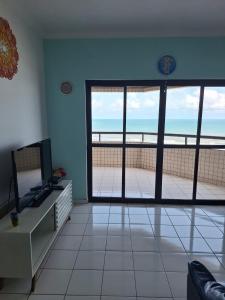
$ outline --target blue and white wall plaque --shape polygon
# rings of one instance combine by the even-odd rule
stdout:
[[[174,71],[176,68],[176,61],[174,57],[169,55],[164,55],[166,56],[161,57],[158,62],[158,68],[160,73],[164,75],[169,75],[174,72]]]

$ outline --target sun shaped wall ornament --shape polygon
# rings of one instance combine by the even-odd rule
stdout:
[[[17,69],[19,57],[17,49],[16,40],[16,39],[13,33],[7,20],[6,20],[1,17],[0,18],[0,77],[10,79],[10,81],[17,72],[18,68]]]

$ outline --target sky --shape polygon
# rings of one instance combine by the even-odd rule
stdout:
[[[167,99],[166,118],[171,119],[196,119],[198,114],[199,99],[200,91],[200,87],[183,87],[181,88],[167,89]],[[128,92],[127,97],[127,119],[158,119],[159,101],[159,91],[155,91],[147,92]],[[92,92],[92,115],[93,119],[122,119],[123,115],[123,92]],[[205,88],[203,112],[203,119],[225,119],[225,87],[208,87]]]

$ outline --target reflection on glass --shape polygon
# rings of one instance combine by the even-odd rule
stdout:
[[[156,149],[134,148],[130,148],[126,150],[126,154],[125,187],[125,196],[128,198],[155,198],[155,187],[156,153]]]
[[[212,200],[225,200],[225,149],[219,150],[221,149],[200,149],[199,160],[198,177],[197,192],[197,199],[201,199],[203,200],[207,199]]]
[[[162,198],[173,199],[192,199],[193,187],[194,164],[195,158],[195,149],[188,149],[174,148],[172,149],[164,149],[163,173],[162,190]]]
[[[165,133],[164,144],[196,144],[196,139],[191,137],[192,135],[196,136],[197,132],[198,115],[199,105],[200,91],[200,87],[169,87],[167,91],[166,108]]]
[[[91,103],[92,115],[92,142],[118,143],[122,143],[123,121],[123,99],[124,97],[123,88],[117,87],[92,87],[91,97],[92,101]]]
[[[128,87],[127,92],[127,114],[126,129],[127,133],[126,138],[126,142],[141,143],[151,143],[156,144],[157,141],[158,123],[159,106],[160,88],[158,87]]]
[[[42,186],[42,182],[41,161],[41,156],[40,149],[41,148],[33,146],[35,147],[28,147],[21,150],[15,152],[15,162],[17,170],[17,175],[18,195],[21,199],[22,198],[26,195],[31,192],[31,188],[36,188],[34,187]]]
[[[93,196],[106,197],[121,197],[122,193],[122,149],[118,148],[106,148],[92,147],[92,159],[93,167],[92,165],[93,179]]]
[[[225,145],[225,87],[206,87],[204,91],[203,114],[202,118],[201,139],[201,144],[216,145]],[[218,139],[218,137],[222,137],[222,139]],[[204,136],[208,136],[205,139]]]

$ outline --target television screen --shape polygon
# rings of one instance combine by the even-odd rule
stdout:
[[[52,175],[51,147],[50,139],[35,143],[19,149],[12,152],[13,162],[13,169],[15,188],[15,195],[17,206],[17,210],[20,211],[30,202],[35,195],[43,189],[50,180]]]
[[[52,164],[51,147],[51,143],[50,139],[46,139],[41,142],[41,146],[42,168],[42,179],[44,184],[46,184],[51,180],[52,176]]]

